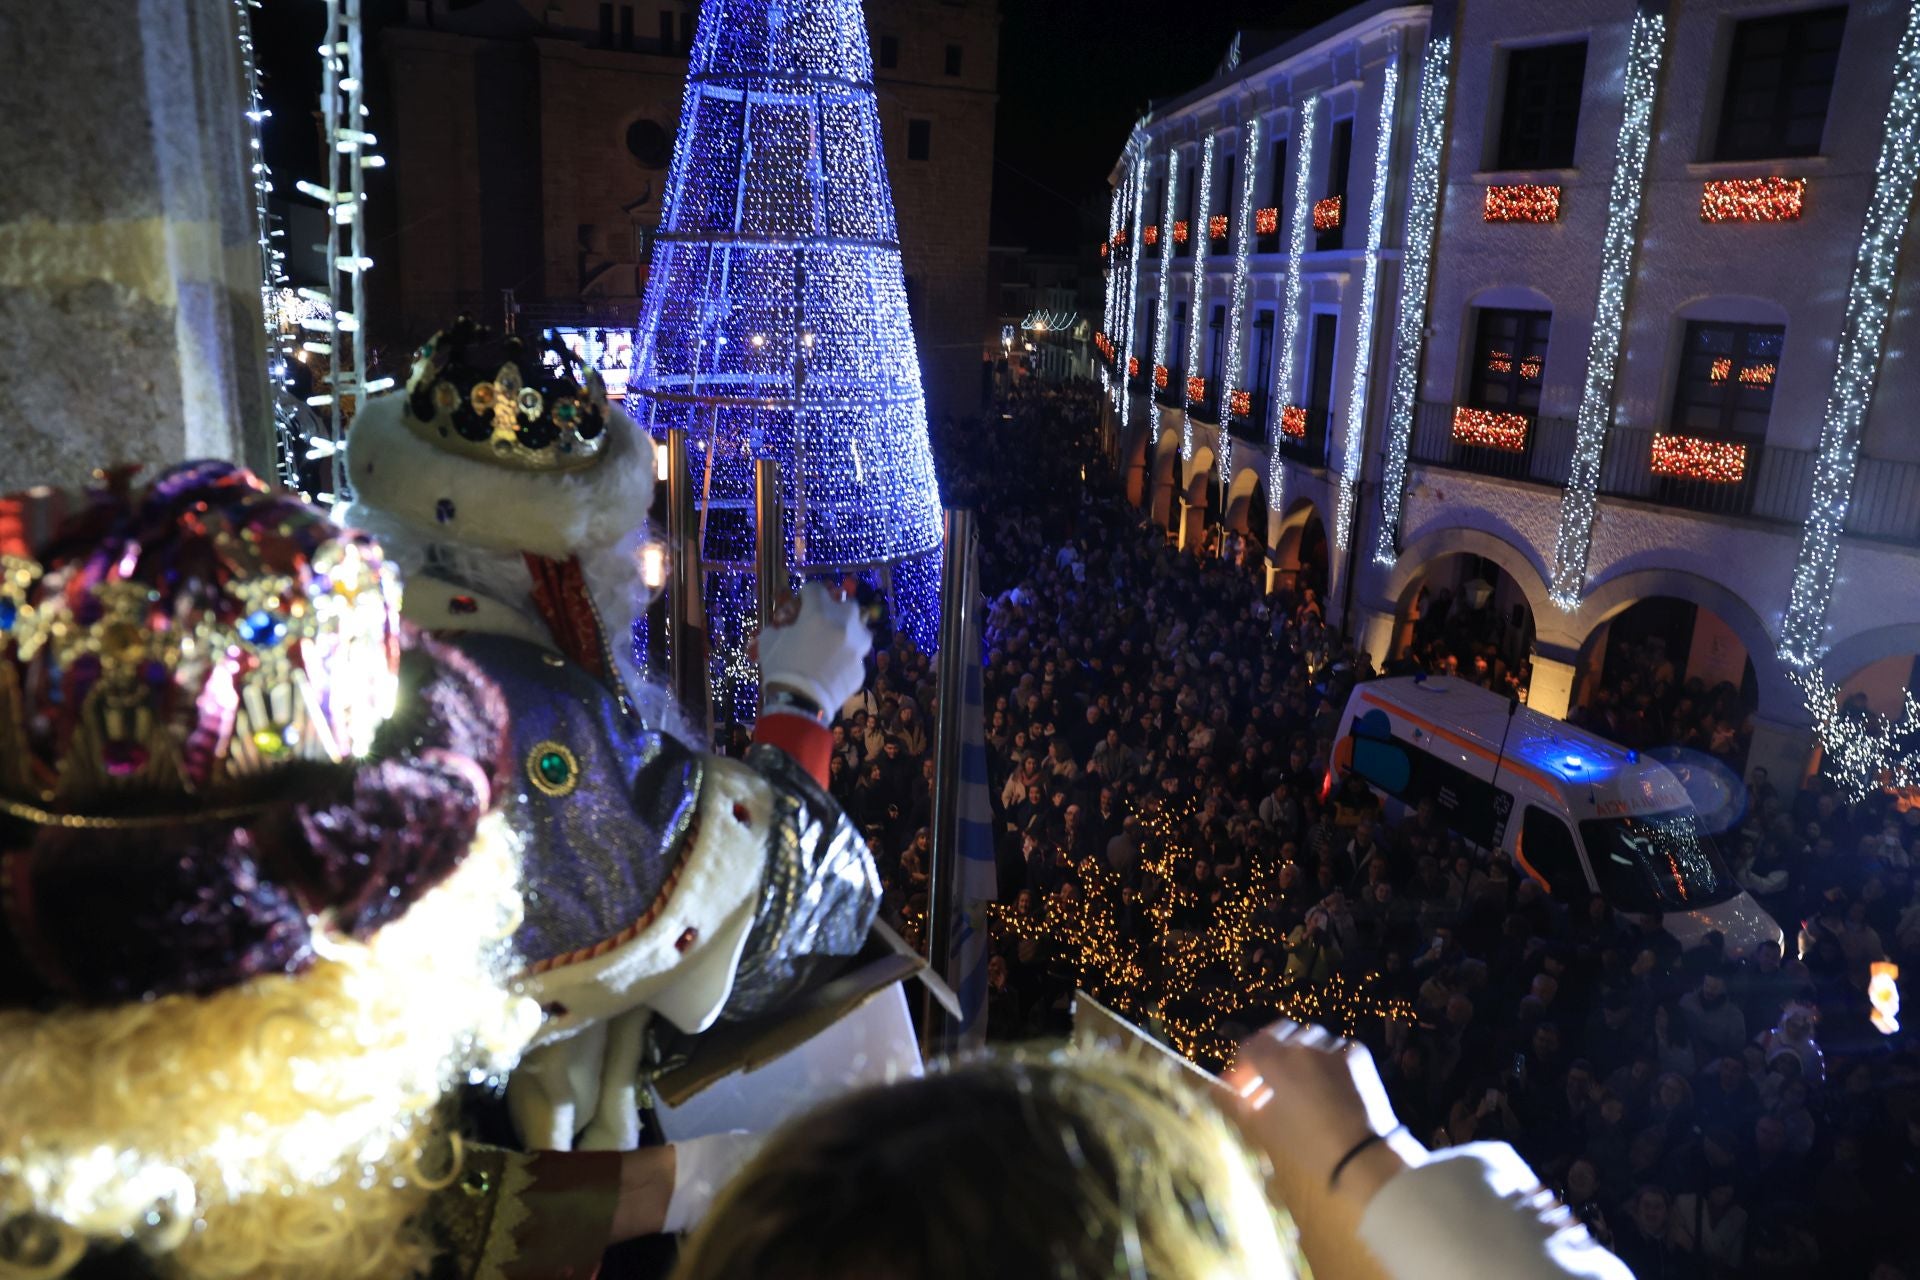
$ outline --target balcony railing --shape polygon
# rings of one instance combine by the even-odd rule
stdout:
[[[1161,406],[1174,409],[1184,409],[1186,402],[1186,377],[1184,367],[1172,365],[1169,369],[1165,387],[1156,387],[1155,400]]]
[[[1865,457],[1858,461],[1854,490],[1844,527],[1846,532],[1860,537],[1913,543],[1920,542],[1920,463]]]
[[[1571,420],[1532,418],[1522,448],[1515,450],[1465,444],[1455,438],[1456,405],[1438,402],[1422,402],[1417,406],[1410,452],[1414,461],[1482,474],[1564,488],[1573,447],[1575,425]]]
[[[1292,435],[1283,430],[1277,433],[1277,449],[1281,456],[1306,466],[1318,468],[1327,466],[1327,443],[1330,412],[1326,407],[1309,407],[1304,410],[1305,430],[1303,435]]]
[[[1719,515],[1748,516],[1770,521],[1797,524],[1804,520],[1808,510],[1812,476],[1812,454],[1807,450],[1767,445],[1756,438],[1714,442],[1745,451],[1736,479],[1706,478],[1706,467],[1697,475],[1662,474],[1655,471],[1655,436],[1671,439],[1672,433],[1654,428],[1614,426],[1601,464],[1600,493]],[[1662,462],[1663,469],[1673,470],[1672,463]]]
[[[1264,446],[1266,442],[1268,402],[1267,393],[1260,391],[1240,392],[1230,399],[1229,408],[1228,429],[1233,436],[1248,443]],[[1244,394],[1244,413],[1230,411],[1235,407],[1233,402]]]

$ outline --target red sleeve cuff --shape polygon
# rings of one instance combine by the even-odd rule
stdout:
[[[756,719],[753,741],[776,747],[786,752],[823,788],[828,785],[832,742],[831,731],[812,717],[789,711],[767,710]]]

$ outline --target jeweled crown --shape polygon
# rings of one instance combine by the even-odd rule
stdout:
[[[444,451],[509,469],[537,472],[572,471],[595,465],[605,446],[609,405],[603,380],[596,371],[582,371],[574,354],[556,345],[551,351],[556,367],[551,367],[514,336],[498,342],[464,316],[419,348],[408,385],[405,420],[415,433]]]
[[[0,813],[42,824],[109,827],[168,821],[264,802],[290,765],[347,763],[366,753],[394,705],[399,647],[399,581],[375,545],[227,463],[180,466],[159,478],[138,501],[100,493],[41,550],[27,546],[19,500],[0,499]]]

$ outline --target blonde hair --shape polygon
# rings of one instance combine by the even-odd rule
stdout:
[[[1169,1066],[1094,1048],[973,1058],[923,1078],[858,1093],[828,1104],[781,1130],[729,1187],[683,1252],[676,1280],[775,1275],[787,1280],[954,1280],[985,1275],[1203,1280],[1280,1279],[1304,1273],[1290,1219],[1270,1203],[1256,1159],[1213,1101]]]
[[[179,995],[107,1008],[0,1012],[0,1222],[20,1244],[0,1264],[6,1280],[61,1276],[93,1245],[137,1244],[165,1274],[199,1277],[398,1277],[423,1269],[432,1251],[413,1222],[432,1191],[450,1181],[458,1167],[458,1141],[442,1123],[442,1096],[471,1073],[496,1073],[510,1067],[538,1024],[538,1008],[505,988],[506,943],[519,923],[518,858],[502,818],[485,819],[469,855],[452,875],[365,943],[316,932],[317,960],[301,975],[269,975],[207,997]]]

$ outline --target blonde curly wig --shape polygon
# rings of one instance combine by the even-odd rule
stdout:
[[[510,1068],[538,1023],[538,1009],[505,987],[506,944],[519,921],[518,860],[503,820],[485,819],[470,854],[446,880],[364,943],[316,932],[317,962],[299,976],[264,976],[206,997],[179,995],[114,1007],[0,1012],[0,1279],[42,1280],[63,1275],[94,1245],[140,1247],[160,1273],[188,1277],[393,1278],[421,1271],[432,1252],[415,1221],[430,1194],[458,1171],[458,1142],[444,1123],[443,1097],[454,1084]]]

